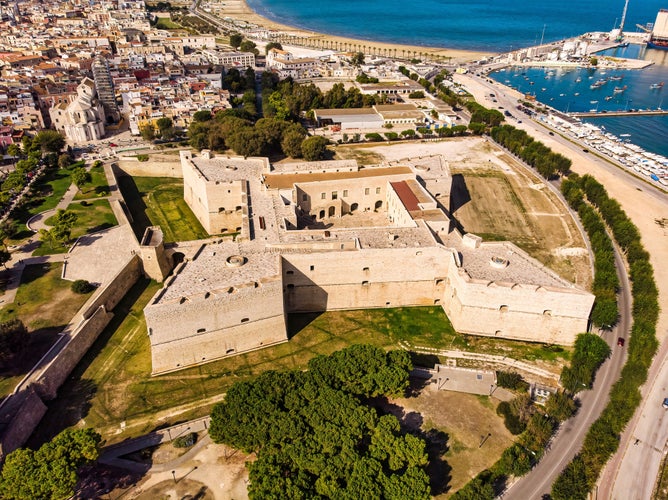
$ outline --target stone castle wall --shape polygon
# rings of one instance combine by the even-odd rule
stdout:
[[[489,282],[478,280],[473,280],[462,270],[453,266],[446,281],[443,308],[457,332],[480,335],[495,336],[517,340],[573,345],[577,333],[587,331],[589,314],[595,297],[577,290],[559,289],[523,284]]]
[[[235,287],[232,293],[223,292],[219,295],[213,293],[194,296],[175,303],[155,304],[144,309],[151,343],[153,374],[161,373],[263,347],[287,340],[287,334],[282,291],[280,279],[246,287]]]
[[[120,169],[128,175],[132,176],[151,177],[160,177],[181,178],[183,177],[180,159],[177,158],[171,161],[165,160],[159,160],[149,157],[149,161],[139,162],[136,157],[120,157],[117,163]]]
[[[328,252],[305,254],[286,254],[282,257],[286,312],[315,311],[441,304],[451,253],[442,247],[430,247],[422,249],[408,248],[371,249],[343,252]]]

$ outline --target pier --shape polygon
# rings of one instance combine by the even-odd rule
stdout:
[[[657,109],[655,110],[629,110],[609,111],[609,110],[582,112],[571,112],[567,114],[570,116],[579,118],[594,117],[606,117],[611,116],[615,117],[626,116],[655,116],[668,115],[668,110]]]

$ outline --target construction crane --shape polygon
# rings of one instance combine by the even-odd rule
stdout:
[[[651,33],[653,29],[653,23],[647,23],[646,25],[636,24],[636,27],[646,33]]]

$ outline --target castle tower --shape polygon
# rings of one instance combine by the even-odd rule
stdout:
[[[99,100],[103,105],[105,112],[107,123],[118,123],[120,120],[120,112],[116,103],[113,83],[107,61],[103,56],[99,55],[94,58],[91,67]]]
[[[150,278],[160,282],[162,282],[172,269],[172,259],[166,254],[164,246],[163,233],[159,226],[151,226],[146,229],[140,244],[140,254],[142,261],[144,274]]]

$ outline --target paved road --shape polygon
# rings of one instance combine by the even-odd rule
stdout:
[[[563,423],[543,458],[533,470],[510,487],[503,499],[517,500],[540,499],[542,495],[550,493],[552,483],[568,463],[580,450],[586,434],[590,426],[600,415],[608,401],[610,389],[618,379],[626,359],[626,349],[616,345],[617,336],[627,338],[630,331],[631,319],[631,303],[630,286],[622,258],[616,248],[615,259],[622,286],[618,300],[621,318],[617,326],[608,334],[604,336],[611,347],[612,354],[599,370],[592,390],[581,392],[579,398],[581,405],[577,413],[574,417]]]

